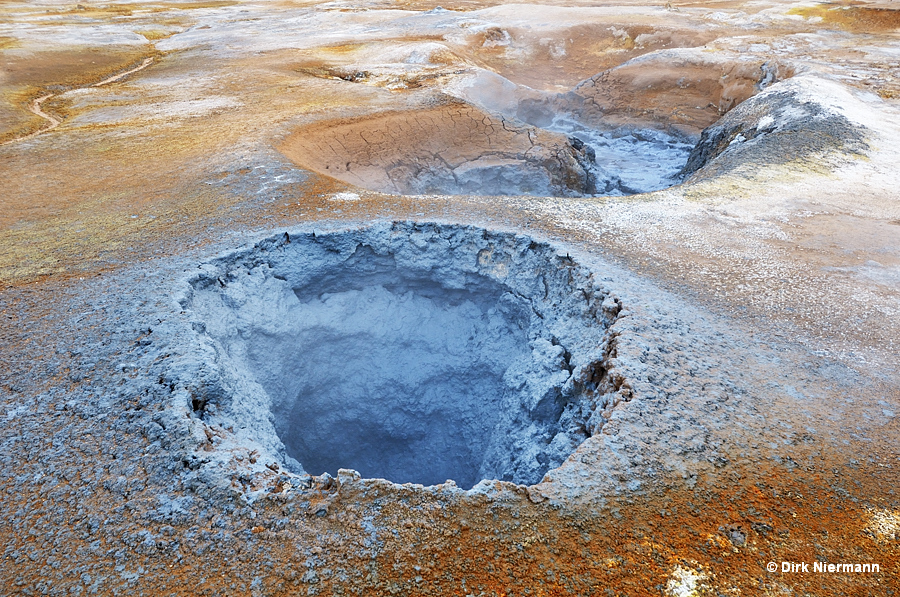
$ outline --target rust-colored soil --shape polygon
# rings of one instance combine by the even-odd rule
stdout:
[[[151,49],[129,47],[98,50],[94,48],[63,51],[47,51],[29,55],[4,58],[4,85],[0,93],[0,143],[30,134],[44,127],[47,123],[30,112],[27,108],[33,100],[49,93],[56,93],[69,89],[91,85],[117,73],[133,68],[149,55],[158,54]],[[65,118],[67,114],[66,105],[58,102],[47,107],[58,117]]]
[[[797,14],[808,18],[815,17],[821,18],[822,22],[827,25],[833,25],[849,31],[863,33],[881,33],[893,31],[900,29],[900,9],[876,7],[846,5],[834,7],[830,2],[816,6],[791,9],[790,14]]]

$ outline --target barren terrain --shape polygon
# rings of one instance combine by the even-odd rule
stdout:
[[[900,11],[891,0],[843,2],[585,0],[526,4],[491,2],[140,1],[116,3],[0,0],[0,550],[0,595],[116,594],[177,595],[896,595],[900,589],[900,151]],[[365,387],[414,379],[425,362],[431,383],[518,349],[532,360],[491,375],[522,394],[523,414],[548,427],[515,432],[514,440],[547,434],[547,446],[469,438],[463,423],[427,427],[445,443],[404,454],[403,479],[366,478],[344,466],[328,475],[297,458],[303,434],[287,439],[282,421],[307,425],[306,406],[291,402],[292,380],[331,391],[317,408],[344,395],[328,385],[366,372]],[[472,335],[478,361],[392,361],[392,344],[359,351],[359,338],[379,336],[371,315],[426,318],[391,328],[405,345],[463,343],[448,331],[467,313],[495,325]],[[313,432],[331,450],[370,441],[349,404]],[[493,445],[494,457],[464,462],[460,479],[429,486],[443,453],[462,444]],[[329,346],[278,343],[306,338],[308,317],[350,351],[325,360]],[[433,288],[470,292],[462,281],[485,280],[485,296],[433,297]],[[813,572],[815,564],[879,564],[878,572]],[[401,267],[422,270],[397,288],[377,277]],[[458,420],[509,422],[501,412],[472,410]],[[376,305],[343,319],[328,309],[346,304]],[[525,325],[503,292],[534,311]],[[540,399],[552,393],[560,407],[549,416]],[[310,364],[333,373],[290,377]],[[807,563],[810,571],[783,571],[782,562]],[[476,397],[480,388],[446,390]]]

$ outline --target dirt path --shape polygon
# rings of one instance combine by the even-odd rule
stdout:
[[[39,135],[47,132],[56,128],[61,124],[61,120],[51,115],[44,112],[41,108],[41,103],[58,95],[50,93],[43,96],[32,101],[29,106],[29,111],[38,116],[48,121],[49,125],[34,132],[2,143],[0,145],[5,145],[30,139]]]
[[[143,61],[139,66],[119,74],[110,77],[98,83],[92,85],[89,87],[98,87],[118,81],[129,75],[144,69],[153,63],[154,59],[150,57],[143,60]]]
[[[29,134],[1,143],[0,145],[5,145],[27,140],[48,132],[58,127],[62,121],[58,118],[43,111],[41,105],[46,101],[63,94],[48,93],[32,101],[29,106],[29,111],[48,122],[47,126]],[[85,87],[100,87],[120,80],[129,75],[142,70],[153,64],[154,58],[150,57],[144,59],[140,65],[134,68],[110,77],[99,82]]]

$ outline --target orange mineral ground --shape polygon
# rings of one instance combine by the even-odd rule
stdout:
[[[126,1],[0,1],[0,595],[46,595],[883,596],[900,595],[900,79],[900,7],[889,0],[840,2],[579,0],[518,4],[500,2]],[[379,456],[379,445],[428,442],[433,429],[443,434],[427,459],[470,447],[476,485],[359,474],[353,457]],[[470,414],[451,422],[441,404],[475,400],[440,367],[476,346],[492,364],[491,341],[519,338],[508,366],[489,380],[500,389],[497,425]],[[292,448],[316,436],[352,456],[337,470],[313,470]],[[407,367],[407,351],[425,350],[421,334],[446,331],[474,312],[470,345],[454,336]],[[407,335],[382,361],[366,361],[373,336],[400,329]],[[540,476],[497,471],[503,456]],[[463,362],[460,375],[489,377],[481,363]],[[498,439],[507,418],[525,431]],[[474,428],[496,429],[490,440],[476,439]]]

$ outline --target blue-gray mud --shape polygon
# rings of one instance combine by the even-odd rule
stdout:
[[[590,272],[548,245],[523,236],[464,226],[402,223],[336,233],[285,235],[211,261],[190,282],[190,291],[182,300],[209,355],[215,379],[196,389],[191,408],[202,420],[228,428],[249,445],[259,443],[294,474],[336,474],[340,468],[356,469],[364,476],[431,485],[451,480],[468,489],[484,478],[530,485],[540,482],[547,470],[558,467],[584,439],[603,428],[602,411],[618,400],[605,364],[611,350],[608,330],[622,306]]]

